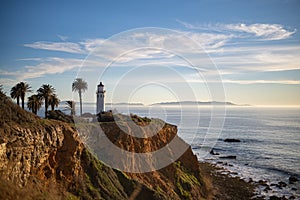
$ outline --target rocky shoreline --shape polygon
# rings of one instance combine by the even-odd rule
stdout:
[[[254,199],[259,200],[263,198],[254,197],[255,195],[255,186],[252,184],[245,181],[238,177],[234,177],[230,175],[229,171],[228,171],[224,168],[219,167],[218,165],[206,162],[199,162],[201,174],[205,177],[210,186],[210,192],[214,197],[214,199],[219,200],[242,200],[240,199],[247,200]]]
[[[126,173],[109,167],[99,160],[95,158],[82,141],[77,132],[80,127],[90,135],[89,130],[93,133],[93,129],[100,125],[96,123],[82,123],[75,129],[74,124],[62,122],[55,119],[42,119],[20,108],[4,95],[0,96],[0,195],[0,199],[87,199],[121,199],[155,199],[159,200],[172,199],[203,199],[242,200],[253,199],[259,200],[265,198],[257,195],[256,188],[261,187],[269,188],[276,187],[285,187],[286,183],[281,182],[273,186],[263,181],[246,181],[235,175],[224,166],[228,162],[223,161],[223,167],[217,164],[212,164],[205,162],[198,163],[197,158],[190,147],[186,151],[178,160],[159,170],[146,173]],[[100,126],[114,144],[127,151],[142,152],[152,152],[169,143],[177,134],[177,127],[168,123],[149,141],[145,139],[137,139],[121,131],[114,122],[101,122]],[[133,118],[142,126],[147,121],[137,116]],[[285,197],[270,196],[270,199],[293,199],[293,196]],[[290,183],[298,182],[297,177],[290,177]],[[91,141],[96,141],[97,137],[93,137]],[[128,123],[122,124],[128,128]],[[101,144],[99,148],[105,148]]]
[[[265,180],[260,180],[256,181],[251,178],[246,179],[241,177],[237,172],[230,171],[227,167],[233,165],[226,162],[218,161],[217,163],[203,162],[199,162],[200,166],[200,170],[203,176],[207,177],[210,181],[212,185],[214,195],[216,199],[231,199],[236,200],[240,199],[269,200],[291,200],[299,198],[293,195],[280,195],[273,191],[276,190],[280,190],[284,188],[289,184],[294,184],[299,181],[297,177],[292,175],[289,178],[289,182],[281,181],[277,183],[270,183]],[[292,187],[292,190],[296,191],[300,190],[295,187]]]
[[[237,157],[236,155],[222,155],[218,152],[213,149],[211,149],[209,153],[212,157],[211,159],[205,160],[205,165],[209,165],[211,170],[216,172],[215,173],[219,175],[217,176],[212,176],[212,178],[216,178],[221,175],[225,180],[235,178],[243,180],[248,185],[247,187],[253,194],[251,199],[266,199],[275,200],[279,199],[282,200],[299,199],[300,197],[299,178],[299,176],[294,174],[288,174],[286,178],[275,181],[271,181],[266,179],[253,176],[252,177],[244,174],[244,168],[240,166],[236,163]],[[231,138],[227,138],[222,141],[228,143],[236,143],[243,142],[239,139]],[[227,187],[226,180],[226,182],[222,184],[222,187]],[[248,163],[244,163],[245,167],[249,165]],[[236,192],[239,193],[240,189],[237,188]],[[239,180],[237,183],[233,182],[231,184],[238,184]],[[203,162],[199,163],[203,165]],[[236,195],[233,192],[232,195]]]

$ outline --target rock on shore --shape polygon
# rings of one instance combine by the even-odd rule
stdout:
[[[241,142],[239,139],[227,138],[223,141],[226,142],[231,142],[229,143],[234,142]]]

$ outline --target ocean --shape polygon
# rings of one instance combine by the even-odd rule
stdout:
[[[133,113],[142,116],[157,118],[161,118],[169,123],[174,124],[178,126],[178,135],[191,145],[194,152],[200,161],[205,161],[217,164],[232,172],[236,172],[236,175],[248,181],[250,178],[256,181],[262,180],[267,181],[268,185],[276,184],[280,181],[286,182],[288,186],[280,188],[275,185],[271,186],[271,191],[264,190],[265,187],[259,187],[257,190],[258,195],[270,196],[275,195],[288,197],[292,195],[300,200],[300,182],[289,184],[289,178],[292,174],[300,179],[300,108],[280,107],[226,106],[226,115],[212,116],[211,108],[203,106],[197,108],[189,106],[178,107],[174,106],[153,107],[143,106],[130,106],[128,107],[124,106],[115,106],[119,112],[126,113]],[[210,123],[213,117],[225,119],[220,134],[207,134],[210,127]],[[84,104],[83,112],[88,112],[95,113],[95,104]],[[227,138],[237,139],[241,142],[228,143],[223,140]],[[236,156],[236,159],[221,159],[220,156]],[[209,154],[211,149],[220,155],[213,155]],[[210,145],[203,144],[204,138],[208,143]]]

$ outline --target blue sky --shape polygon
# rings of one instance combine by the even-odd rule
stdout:
[[[1,3],[0,12],[0,82],[7,93],[19,81],[27,81],[35,91],[45,82],[55,86],[59,97],[63,100],[77,98],[71,91],[71,83],[78,75],[88,82],[89,88],[84,97],[84,101],[91,102],[95,101],[96,84],[100,79],[104,81],[107,92],[107,101],[120,102],[128,101],[148,104],[162,101],[185,100],[224,100],[220,97],[212,95],[213,90],[220,82],[215,79],[216,73],[220,75],[225,93],[225,100],[242,104],[265,105],[300,105],[300,19],[299,14],[300,2],[296,0],[252,1],[203,1],[22,1],[6,1]],[[198,71],[183,63],[181,58],[163,50],[168,46],[162,46],[161,52],[157,49],[137,50],[127,54],[111,66],[101,78],[101,73],[105,69],[107,62],[119,56],[120,48],[105,45],[116,45],[122,35],[132,39],[124,40],[121,49],[134,49],[138,43],[145,40],[155,42],[171,40],[175,42],[182,54],[201,64]],[[174,30],[196,42],[207,56],[197,55],[188,48],[185,41],[177,35],[160,29],[153,31],[143,27],[156,27]],[[209,69],[214,65],[217,67],[218,71]],[[135,28],[139,28],[136,35]]]

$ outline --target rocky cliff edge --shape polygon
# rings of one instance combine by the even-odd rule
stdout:
[[[0,102],[0,199],[205,199],[207,195],[206,185],[201,176],[196,158],[189,147],[180,158],[171,164],[159,170],[146,173],[125,173],[106,166],[92,155],[79,136],[74,125],[55,120],[42,119],[22,109],[11,101],[7,96],[1,94]],[[142,152],[153,151],[172,139],[177,133],[177,127],[166,123],[155,139],[150,142],[145,139],[139,140],[127,135],[113,122],[102,122],[101,127],[113,142],[124,149],[137,149]]]

